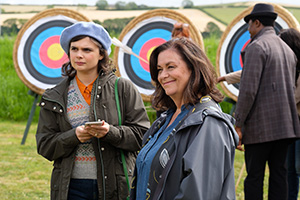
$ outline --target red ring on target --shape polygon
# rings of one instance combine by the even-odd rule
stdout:
[[[42,63],[46,66],[52,69],[60,68],[62,63],[64,63],[68,61],[68,57],[63,50],[60,45],[59,40],[60,36],[56,35],[48,38],[43,42],[39,50],[39,55]]]
[[[142,47],[140,51],[140,56],[146,60],[151,60],[149,59],[152,52],[156,47],[166,42],[166,40],[161,38],[155,38],[148,40]],[[140,59],[140,63],[144,70],[147,70],[145,71],[150,72],[149,65],[143,61],[141,60]]]
[[[244,50],[251,40],[248,40],[243,46],[241,50],[242,52]],[[239,59],[241,67],[243,68],[243,64],[242,57],[240,54],[240,59]]]

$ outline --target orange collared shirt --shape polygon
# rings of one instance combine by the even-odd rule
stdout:
[[[89,106],[91,102],[91,95],[93,84],[94,82],[97,78],[87,86],[82,83],[78,78],[76,74],[76,79],[78,87],[81,93],[85,100],[88,104]]]

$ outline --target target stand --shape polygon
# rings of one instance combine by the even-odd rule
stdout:
[[[201,48],[204,48],[202,37],[199,32],[189,19],[180,13],[169,9],[153,9],[135,18],[124,28],[119,37],[119,40],[125,45],[131,48],[132,50],[138,57],[126,53],[116,45],[114,53],[114,60],[117,67],[116,75],[131,80],[141,94],[144,101],[150,101],[151,96],[154,91],[154,86],[152,86],[149,65],[149,58],[153,50],[158,46],[171,39],[171,34],[175,23],[180,22],[188,24],[190,27],[191,39],[198,43]]]
[[[26,139],[34,114],[39,97],[39,95],[42,95],[47,88],[52,88],[62,80],[61,69],[62,64],[68,61],[68,57],[63,50],[59,41],[61,33],[65,27],[69,26],[78,21],[91,21],[81,14],[75,11],[67,9],[53,8],[54,9],[49,9],[39,13],[26,22],[18,34],[14,45],[13,56],[14,66],[18,76],[25,85],[30,89],[29,94],[33,96],[34,100],[23,137],[21,144],[25,144]]]
[[[241,56],[241,52],[247,45],[250,41],[250,34],[248,30],[248,27],[243,18],[252,12],[254,5],[252,5],[237,16],[227,27],[221,38],[218,48],[217,52],[216,61],[216,67],[217,75],[220,77],[232,72],[242,70],[243,66]],[[286,9],[276,4],[272,4],[276,13],[278,13],[274,28],[277,34],[281,29],[292,28],[299,30],[299,24],[295,17]],[[239,83],[229,85],[226,81],[220,83],[222,88],[228,97],[223,100],[230,103],[233,105],[231,110],[231,114],[234,112],[237,99],[239,92]]]

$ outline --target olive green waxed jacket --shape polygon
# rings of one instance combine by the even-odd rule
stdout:
[[[121,78],[118,83],[118,90],[122,119],[122,125],[118,127],[118,118],[114,92],[116,76],[112,73],[105,74],[101,73],[94,83],[92,91],[89,119],[91,121],[104,120],[110,124],[110,129],[106,136],[100,139],[94,138],[92,140],[97,162],[97,175],[99,194],[99,199],[104,199],[120,200],[124,200],[128,194],[128,190],[120,156],[120,149],[123,149],[126,159],[127,167],[129,178],[132,176],[136,157],[136,152],[140,149],[143,136],[150,125],[149,121],[140,93],[128,79]],[[36,137],[38,153],[50,161],[54,161],[54,166],[51,179],[51,199],[60,200],[67,200],[69,182],[70,182],[76,147],[81,142],[76,138],[75,130],[68,120],[66,107],[67,103],[68,88],[71,78],[66,78],[59,84],[53,88],[46,90],[41,99],[40,104],[41,108]]]

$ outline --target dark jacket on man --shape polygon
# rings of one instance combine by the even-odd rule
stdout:
[[[276,34],[274,28],[270,26],[266,26],[252,38],[250,42],[242,53],[244,67],[243,67],[238,99],[235,116],[236,120],[236,126],[242,127],[243,139],[243,144],[251,144],[267,142],[284,139],[300,137],[300,129],[294,93],[295,93],[295,72],[297,59],[295,55],[288,45],[279,38]]]

